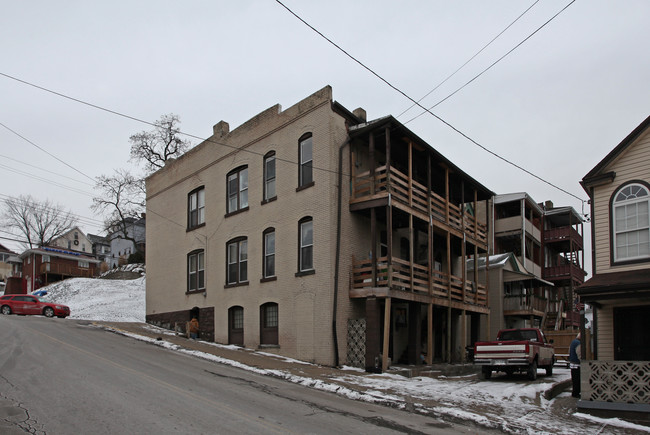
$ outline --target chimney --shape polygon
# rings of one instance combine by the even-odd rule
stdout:
[[[226,136],[229,132],[229,124],[222,120],[220,122],[213,126],[213,134],[219,138]]]
[[[362,122],[366,122],[367,118],[367,116],[366,111],[362,108],[358,108],[354,110],[353,109],[353,114],[362,120]]]
[[[554,205],[552,201],[550,200],[546,200],[544,204],[545,209],[548,210],[552,210],[554,207]]]

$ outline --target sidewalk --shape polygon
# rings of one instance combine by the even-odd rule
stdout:
[[[570,385],[569,369],[557,368],[552,378],[540,376],[541,380],[530,382],[517,378],[496,377],[489,381],[480,381],[476,369],[470,365],[452,365],[442,364],[429,367],[427,376],[409,378],[399,374],[401,369],[397,367],[383,374],[371,374],[359,369],[348,367],[336,368],[312,364],[260,351],[190,339],[168,330],[142,323],[93,322],[96,326],[121,334],[214,361],[344,396],[348,398],[380,404],[451,421],[464,422],[471,421],[480,426],[512,433],[535,432],[578,434],[603,432],[618,434],[631,434],[650,433],[650,428],[618,419],[603,419],[576,412],[576,400],[566,392]]]

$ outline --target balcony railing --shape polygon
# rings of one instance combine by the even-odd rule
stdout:
[[[376,283],[372,280],[373,261],[369,259],[365,260],[352,259],[351,289],[358,289],[379,287],[388,288],[394,290],[408,292],[440,298],[445,298],[466,303],[483,306],[487,306],[487,291],[485,285],[467,280],[463,288],[463,278],[433,269],[431,273],[427,266],[415,264],[411,273],[411,262],[392,257],[390,266],[387,257],[382,257],[377,260],[376,273]]]
[[[547,299],[534,295],[506,295],[504,298],[504,303],[503,310],[505,314],[509,314],[507,312],[529,313],[538,312],[545,312],[547,308]]]
[[[65,276],[80,277],[92,277],[90,268],[80,268],[80,267],[67,264],[51,263],[43,263],[40,267],[40,273],[43,274],[47,273]]]
[[[579,282],[583,282],[586,275],[586,273],[581,267],[576,264],[565,264],[563,265],[554,266],[548,267],[544,267],[543,272],[543,278],[547,280],[562,280],[571,278]]]
[[[570,226],[565,226],[567,227],[562,227],[544,230],[544,241],[548,243],[551,242],[565,241],[568,240],[577,243],[579,249],[582,249],[583,239],[579,232],[574,228]]]
[[[462,230],[475,239],[483,243],[487,243],[487,224],[475,221],[475,217],[460,207],[449,202],[431,190],[427,194],[427,188],[391,166],[389,173],[385,165],[375,169],[373,178],[368,170],[355,176],[350,202],[357,202],[384,197],[390,193],[392,200],[408,206],[420,213],[431,216],[438,221],[445,223],[456,229]]]

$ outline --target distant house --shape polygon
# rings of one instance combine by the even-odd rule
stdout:
[[[17,254],[4,246],[5,245],[0,244],[0,282],[6,282],[6,279],[12,275],[12,266],[9,260],[12,257],[17,255]]]
[[[110,256],[106,260],[111,268],[113,268],[126,263],[130,255],[138,251],[144,253],[146,246],[146,215],[143,213],[140,218],[126,218],[125,232],[124,229],[115,228],[106,236],[110,244]]]
[[[53,240],[49,245],[51,247],[56,247],[64,249],[64,250],[81,252],[91,254],[92,252],[92,243],[86,236],[82,230],[78,227],[74,227],[63,235]]]
[[[19,257],[22,261],[22,277],[26,283],[26,291],[29,293],[45,285],[68,278],[75,277],[93,277],[97,275],[97,266],[100,261],[88,255],[73,251],[52,247],[44,247],[25,250]]]
[[[88,234],[87,237],[90,242],[92,246],[92,252],[95,257],[99,260],[104,262],[108,262],[111,254],[111,247],[110,240],[105,236],[101,236],[92,234]]]
[[[581,367],[581,399],[577,406],[583,408],[638,411],[650,413],[650,303],[650,116],[620,143],[582,179],[581,184],[590,197],[592,218],[591,223],[593,246],[593,276],[576,290],[582,302],[591,304],[594,314],[595,360],[582,362]]]

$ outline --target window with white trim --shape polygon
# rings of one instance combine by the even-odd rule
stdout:
[[[314,269],[313,258],[313,221],[311,217],[302,219],[299,223],[299,272],[310,271]]]
[[[264,191],[264,201],[269,201],[276,198],[276,163],[275,152],[269,152],[264,159],[264,183],[263,187]]]
[[[227,193],[228,197],[227,204],[227,213],[232,213],[244,209],[248,207],[248,167],[241,167],[228,174],[227,179]]]
[[[196,250],[187,255],[187,275],[188,279],[187,290],[189,292],[205,290],[205,265],[204,250]]]
[[[312,135],[309,134],[302,137],[299,142],[299,159],[300,163],[299,168],[299,188],[309,187],[313,182],[313,146]]]
[[[227,285],[234,285],[248,282],[247,269],[248,256],[247,255],[247,238],[237,238],[227,244]]]
[[[264,251],[263,274],[263,278],[270,278],[275,277],[275,232],[274,228],[270,228],[265,230],[263,234],[263,247]]]
[[[614,261],[621,261],[644,260],[650,258],[650,188],[638,183],[634,183],[625,186],[615,194],[612,205]]]
[[[188,230],[204,224],[205,222],[205,190],[203,186],[189,193],[188,198]]]

